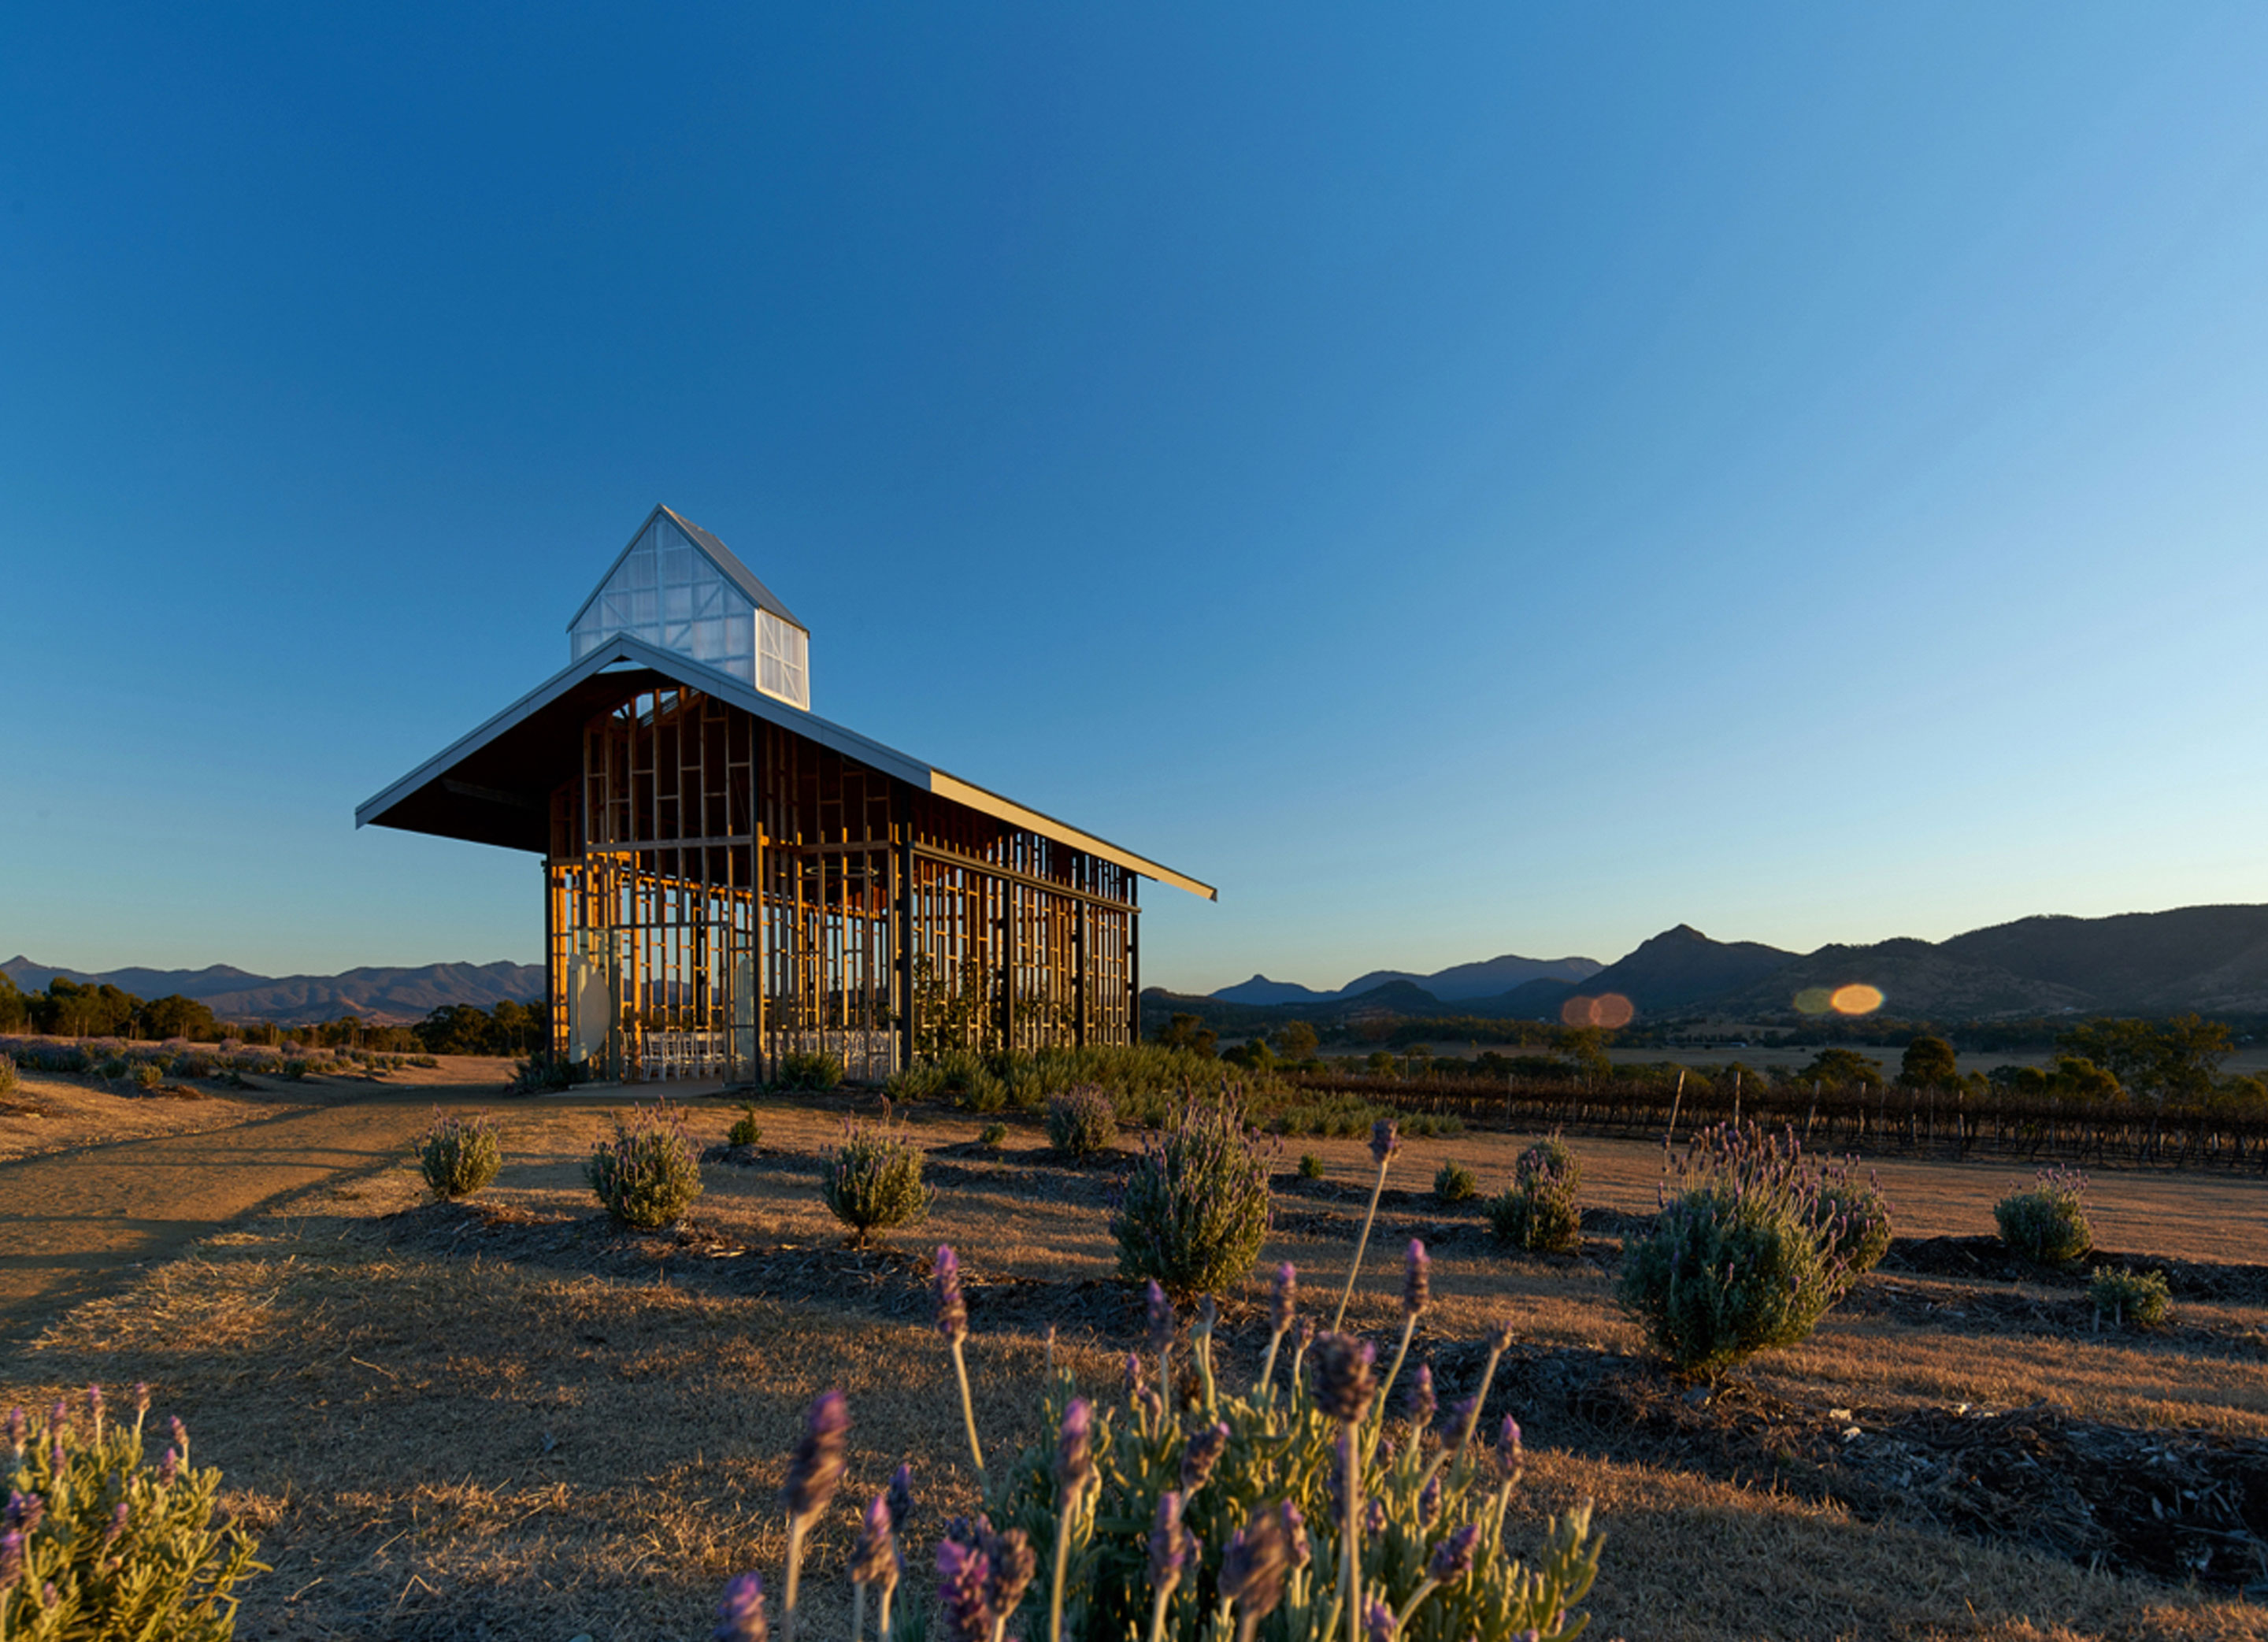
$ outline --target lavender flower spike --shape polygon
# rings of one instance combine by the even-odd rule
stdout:
[[[1421,1434],[1432,1420],[1439,1406],[1430,1366],[1421,1364],[1416,1371],[1408,1397],[1410,1423],[1416,1432]]]
[[[1170,1490],[1160,1497],[1149,1543],[1149,1568],[1152,1585],[1162,1602],[1178,1584],[1191,1560],[1192,1537],[1182,1522],[1182,1495]]]
[[[1455,1530],[1437,1546],[1429,1564],[1428,1578],[1441,1584],[1449,1584],[1466,1578],[1473,1570],[1481,1531],[1478,1525],[1469,1523]]]
[[[1350,1425],[1360,1420],[1367,1410],[1376,1389],[1374,1346],[1342,1333],[1321,1336],[1313,1349],[1310,1373],[1311,1393],[1317,1406],[1327,1414]]]
[[[1212,1426],[1198,1430],[1191,1435],[1185,1445],[1181,1464],[1180,1478],[1183,1494],[1194,1493],[1209,1480],[1228,1445],[1231,1433],[1226,1423],[1216,1422]]]
[[[846,1465],[847,1434],[850,1424],[845,1398],[840,1390],[828,1390],[814,1401],[807,1411],[805,1432],[797,1444],[782,1491],[782,1499],[791,1517],[807,1522],[826,1509],[841,1483]]]
[[[1239,1609],[1241,1635],[1248,1636],[1252,1628],[1275,1610],[1281,1602],[1285,1580],[1290,1567],[1290,1556],[1283,1517],[1278,1510],[1264,1506],[1255,1512],[1244,1527],[1237,1530],[1226,1548],[1219,1577],[1220,1595],[1234,1602]]]
[[[1512,1416],[1506,1415],[1503,1419],[1498,1436],[1498,1445],[1506,1463],[1517,1465],[1521,1458],[1522,1448],[1522,1430]]]
[[[1145,1293],[1148,1344],[1152,1352],[1161,1354],[1169,1350],[1174,1341],[1177,1321],[1173,1307],[1160,1286],[1153,1278],[1147,1283]]]
[[[11,1529],[0,1535],[0,1594],[12,1590],[22,1576],[27,1535],[22,1530]]]
[[[1310,1560],[1311,1551],[1307,1534],[1304,1516],[1294,1503],[1287,1498],[1280,1503],[1279,1514],[1290,1554],[1292,1565],[1294,1568],[1305,1567]]]
[[[7,1439],[17,1457],[20,1460],[28,1427],[28,1418],[24,1410],[18,1406],[11,1409],[5,1418],[4,1429]]]
[[[989,1560],[980,1548],[949,1538],[939,1542],[935,1565],[939,1578],[939,1614],[950,1642],[990,1642],[995,1622],[988,1597],[991,1572]]]
[[[1412,1239],[1407,1251],[1402,1306],[1406,1318],[1413,1318],[1424,1312],[1430,1303],[1430,1259],[1421,1240]]]
[[[853,1584],[894,1587],[899,1572],[892,1516],[887,1494],[877,1494],[870,1503],[851,1553],[850,1572]]]
[[[718,1623],[711,1632],[712,1642],[766,1642],[769,1626],[763,1611],[764,1594],[760,1574],[751,1571],[736,1577],[728,1584],[716,1609]]]
[[[1271,1330],[1278,1334],[1290,1330],[1296,1317],[1298,1288],[1296,1269],[1290,1262],[1280,1265],[1275,1278],[1271,1297]]]
[[[902,1463],[893,1475],[885,1497],[890,1516],[890,1525],[894,1535],[903,1535],[916,1508],[909,1463]]]
[[[1085,1398],[1073,1398],[1067,1407],[1060,1425],[1055,1470],[1062,1498],[1067,1506],[1093,1476],[1092,1435],[1093,1414],[1091,1403]]]
[[[1398,1130],[1395,1120],[1382,1117],[1374,1121],[1369,1142],[1369,1148],[1374,1160],[1382,1167],[1399,1149]]]
[[[961,1284],[960,1263],[951,1247],[940,1245],[936,1251],[933,1282],[936,1329],[949,1341],[959,1342],[968,1332],[968,1311]]]
[[[1392,1609],[1374,1594],[1364,1605],[1361,1616],[1362,1632],[1366,1642],[1394,1642],[1399,1628]]]

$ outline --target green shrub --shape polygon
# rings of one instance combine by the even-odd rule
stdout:
[[[539,1050],[515,1065],[514,1073],[507,1086],[506,1093],[512,1096],[526,1096],[565,1091],[578,1080],[576,1071],[564,1057],[546,1049]],[[432,1064],[430,1057],[414,1064]]]
[[[163,1082],[165,1074],[162,1068],[151,1061],[136,1061],[132,1067],[131,1077],[137,1087],[145,1090],[154,1090]]]
[[[1470,1200],[1477,1195],[1477,1178],[1472,1171],[1452,1161],[1445,1161],[1437,1171],[1433,1182],[1433,1196],[1445,1204]]]
[[[832,1091],[842,1085],[845,1069],[840,1057],[828,1051],[795,1051],[781,1057],[772,1084],[777,1088],[821,1092]]]
[[[416,1145],[420,1168],[426,1183],[438,1197],[453,1200],[470,1196],[491,1182],[501,1168],[500,1142],[492,1122],[484,1115],[444,1116],[437,1108],[433,1122],[421,1135]]]
[[[2002,1241],[2017,1255],[2042,1265],[2063,1265],[2081,1258],[2093,1248],[2090,1225],[2085,1209],[2086,1176],[2077,1171],[2051,1167],[2038,1171],[2034,1188],[2012,1193],[1995,1204],[1994,1213]]]
[[[1632,1240],[1625,1250],[1618,1298],[1644,1329],[1653,1349],[1683,1374],[1712,1374],[1757,1351],[1800,1341],[1854,1280],[1834,1248],[1833,1219],[1817,1171],[1806,1165],[1792,1130],[1775,1138],[1752,1123],[1705,1130],[1665,1184],[1665,1204],[1649,1234]]]
[[[996,1122],[987,1124],[981,1130],[978,1137],[979,1144],[989,1149],[998,1150],[1004,1145],[1009,1132],[1006,1124]]]
[[[744,1105],[727,1132],[726,1144],[732,1146],[755,1146],[760,1144],[762,1131],[755,1106],[752,1102]]]
[[[619,1226],[651,1231],[674,1225],[703,1191],[697,1151],[686,1132],[681,1114],[663,1101],[615,1116],[611,1138],[600,1142],[585,1163],[585,1176],[610,1219]]]
[[[291,1081],[304,1081],[309,1074],[311,1070],[310,1063],[306,1058],[293,1057],[284,1060],[280,1068],[281,1075]]]
[[[1298,1167],[1299,1175],[1303,1179],[1318,1180],[1324,1178],[1326,1171],[1324,1162],[1320,1154],[1307,1152],[1301,1155]]]
[[[1108,1151],[1116,1143],[1118,1132],[1116,1109],[1108,1095],[1097,1086],[1080,1086],[1049,1097],[1045,1119],[1046,1132],[1054,1149],[1077,1158],[1088,1158]]]
[[[2137,1329],[2154,1329],[2163,1326],[2170,1317],[2170,1295],[2167,1274],[2158,1270],[2138,1272],[2127,1268],[2103,1268],[2095,1272],[2088,1292],[2098,1318],[2108,1317],[2117,1325]]]
[[[1530,1253],[1572,1253],[1580,1248],[1580,1161],[1556,1133],[1526,1149],[1515,1161],[1513,1180],[1506,1191],[1490,1201],[1487,1209],[1492,1230],[1500,1241]]]
[[[409,1057],[409,1064],[417,1067],[429,1069],[437,1068],[438,1064],[438,1059],[431,1054],[421,1054]]]
[[[145,1388],[137,1388],[133,1419],[106,1417],[99,1388],[88,1390],[85,1415],[55,1423],[16,1410],[7,1417],[13,1450],[4,1553],[16,1565],[0,1593],[0,1636],[14,1639],[162,1638],[166,1642],[225,1642],[233,1635],[238,1582],[266,1566],[254,1560],[257,1544],[239,1526],[214,1521],[222,1473],[188,1465],[188,1437],[176,1420],[169,1430],[172,1444],[156,1466],[144,1463]]]
[[[1419,1114],[1398,1116],[1397,1123],[1400,1132],[1405,1137],[1425,1138],[1454,1138],[1465,1132],[1462,1118],[1452,1114]]]
[[[1176,1299],[1226,1292],[1250,1272],[1270,1225],[1272,1206],[1267,1160],[1233,1100],[1225,1093],[1215,1099],[1192,1099],[1177,1123],[1145,1145],[1130,1175],[1111,1228],[1119,1249],[1118,1270],[1125,1278],[1154,1280]]]
[[[215,1070],[210,1057],[188,1050],[184,1050],[176,1054],[166,1068],[166,1075],[177,1080],[187,1080],[211,1078]]]
[[[128,1075],[131,1070],[131,1063],[122,1056],[111,1055],[103,1060],[99,1068],[99,1074],[107,1081],[114,1081]]]
[[[836,1149],[821,1178],[822,1196],[832,1213],[852,1230],[858,1246],[864,1247],[872,1233],[919,1221],[927,1209],[927,1194],[922,1180],[923,1153],[910,1140],[887,1126],[871,1127],[848,1124],[844,1141]]]

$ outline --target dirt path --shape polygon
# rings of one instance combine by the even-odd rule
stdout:
[[[156,1137],[0,1164],[0,1339],[21,1340],[71,1305],[152,1261],[166,1258],[223,1225],[325,1182],[383,1168],[400,1162],[436,1106],[492,1103],[496,1091],[425,1088],[372,1093],[220,1130]]]

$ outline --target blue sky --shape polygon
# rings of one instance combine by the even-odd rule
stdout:
[[[811,624],[817,711],[1221,885],[1219,905],[1152,889],[1145,979],[1196,990],[1264,972],[1329,986],[1375,964],[1423,969],[1506,951],[1612,958],[1670,923],[1790,946],[1954,931],[2025,915],[2268,900],[2260,711],[2268,677],[2268,14],[2247,6],[1379,8],[12,8],[0,17],[0,571],[10,678],[0,734],[0,947],[81,968],[225,961],[262,972],[537,955],[541,909],[529,858],[351,826],[352,806],[566,661],[565,621],[654,501],[718,533]]]

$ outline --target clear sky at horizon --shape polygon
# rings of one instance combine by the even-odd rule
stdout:
[[[2268,900],[2260,711],[2268,675],[2268,11],[2235,5],[1788,6],[1681,7],[395,8],[19,6],[0,15],[0,576],[11,684],[0,728],[0,951],[83,968],[225,962],[264,973],[538,955],[539,879],[529,857],[350,826],[354,806],[566,663],[565,622],[652,504],[664,500],[719,534],[812,626],[815,711],[1222,886],[1219,905],[1150,887],[1145,981],[1205,990],[1259,971],[1317,986],[1513,952],[1612,959],[1670,924],[1786,946],[1948,933],[2018,917]]]

